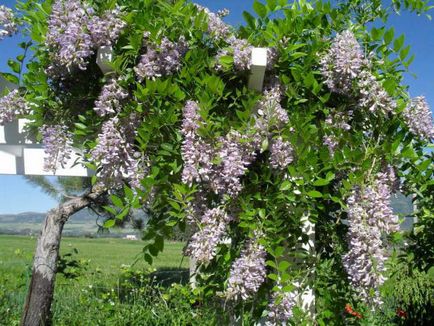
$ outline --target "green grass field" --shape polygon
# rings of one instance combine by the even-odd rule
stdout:
[[[155,261],[152,267],[143,261],[141,254],[144,242],[107,238],[92,239],[81,238],[62,238],[61,255],[72,253],[76,248],[78,252],[73,254],[73,258],[81,263],[86,268],[81,268],[79,277],[72,279],[66,278],[62,275],[58,275],[56,283],[54,310],[54,318],[57,325],[81,325],[80,313],[90,320],[96,312],[112,307],[124,311],[132,308],[130,302],[126,305],[119,300],[119,291],[123,291],[121,287],[121,276],[140,274],[152,268],[157,270],[156,276],[163,281],[168,280],[177,280],[176,275],[182,275],[182,280],[186,280],[186,269],[188,265],[188,259],[182,256],[183,243],[175,242],[166,242],[164,251]],[[31,264],[37,238],[32,237],[0,235],[0,325],[18,325],[20,315],[30,277]],[[134,309],[144,310],[145,302],[133,305]],[[101,321],[84,325],[105,325],[105,321]],[[112,312],[106,311],[107,315],[119,316]],[[119,313],[120,319],[125,314]]]

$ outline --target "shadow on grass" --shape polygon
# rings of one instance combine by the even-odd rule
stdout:
[[[176,283],[184,285],[188,283],[189,279],[189,270],[186,268],[177,268],[163,267],[158,269],[154,272],[149,275],[154,283],[164,287],[168,287],[174,283]]]

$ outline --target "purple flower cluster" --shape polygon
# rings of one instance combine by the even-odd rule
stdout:
[[[103,87],[101,93],[98,98],[98,99],[95,103],[94,111],[100,116],[104,116],[110,114],[114,114],[119,112],[122,101],[126,99],[129,95],[127,91],[120,86],[117,79],[113,78],[106,83]]]
[[[116,116],[107,121],[103,124],[101,132],[98,136],[98,142],[96,146],[90,153],[93,160],[99,162],[98,176],[102,185],[108,188],[115,187],[115,188],[122,187],[124,180],[128,180],[133,188],[140,188],[140,181],[145,175],[147,171],[146,160],[141,153],[134,150],[135,129],[138,121],[134,114],[125,120],[121,120]]]
[[[93,44],[96,47],[113,45],[113,44],[118,38],[123,29],[126,27],[126,23],[120,18],[122,13],[119,7],[112,10],[108,10],[103,13],[102,17],[96,16],[91,17],[88,24],[88,28],[91,34]]]
[[[227,9],[220,11],[216,14],[210,11],[208,8],[195,4],[195,5],[199,10],[204,12],[208,17],[208,32],[214,39],[219,40],[224,40],[228,38],[231,33],[231,27],[222,21],[221,17],[228,16],[229,12]]]
[[[1,98],[0,99],[0,126],[5,124],[11,122],[16,119],[18,115],[24,114],[28,113],[29,109],[28,105],[26,101],[20,94],[18,90],[13,90],[8,94]]]
[[[184,137],[181,149],[184,166],[182,173],[182,182],[191,186],[195,182],[201,182],[201,180],[209,180],[208,176],[212,169],[212,158],[214,154],[212,147],[208,144],[197,134],[197,130],[203,121],[199,114],[199,107],[197,103],[193,101],[188,101],[183,110],[183,125],[181,131]]]
[[[187,255],[194,258],[199,263],[208,263],[215,257],[218,245],[221,243],[226,232],[227,226],[232,219],[222,208],[215,208],[206,210],[200,222],[200,230],[193,235],[189,243],[186,251]]]
[[[286,111],[281,105],[281,99],[282,95],[281,88],[278,84],[270,89],[265,91],[262,100],[258,103],[257,108],[257,112],[253,129],[255,133],[256,142],[260,142],[264,139],[269,138],[270,131],[271,132],[280,130],[288,123],[289,119],[288,115]]]
[[[49,171],[55,172],[59,165],[63,167],[71,158],[72,151],[71,144],[71,140],[72,134],[69,132],[67,127],[63,125],[55,125],[51,126],[45,125],[40,128],[42,136],[42,142],[44,147],[44,151],[46,155],[44,159],[44,170]]]
[[[255,158],[255,149],[249,141],[248,137],[236,131],[230,131],[225,137],[221,137],[219,141],[220,145],[220,148],[216,150],[216,156],[220,163],[214,166],[210,178],[210,188],[216,193],[222,195],[227,194],[232,197],[236,197],[242,190],[242,186],[240,178],[244,175],[247,170],[247,168]]]
[[[226,292],[226,297],[231,300],[237,300],[241,299],[246,300],[254,295],[259,290],[260,286],[264,283],[266,275],[266,269],[265,265],[266,259],[266,252],[264,247],[258,243],[258,239],[250,239],[245,247],[241,252],[239,258],[235,260],[231,268],[230,275],[228,281],[228,286]]]
[[[138,64],[134,69],[139,80],[141,81],[145,79],[155,79],[155,78],[172,74],[181,68],[181,60],[182,58],[188,50],[188,45],[184,37],[182,35],[176,43],[172,42],[165,37],[162,40],[160,45],[156,46],[152,44],[149,44],[147,38],[145,38],[145,42],[147,42],[147,52],[141,56],[141,58]]]
[[[329,126],[333,128],[340,129],[348,131],[351,129],[350,121],[353,115],[353,111],[349,110],[351,111],[343,112],[333,112],[325,121],[325,123]]]
[[[371,113],[380,112],[384,114],[389,112],[393,112],[396,107],[396,103],[387,93],[382,86],[376,79],[369,71],[364,70],[360,73],[358,82],[359,94],[359,106],[368,109]]]
[[[399,224],[398,217],[394,215],[391,206],[390,199],[395,179],[393,169],[388,169],[387,173],[379,173],[371,184],[363,188],[356,188],[347,200],[349,228],[348,237],[350,250],[343,258],[343,264],[349,276],[350,281],[357,291],[364,302],[371,302],[375,304],[382,304],[379,292],[379,286],[383,284],[385,280],[383,273],[385,270],[385,262],[387,259],[387,253],[382,238],[384,234],[388,234],[399,231]],[[375,295],[370,295],[372,291]]]
[[[411,132],[416,135],[422,139],[430,140],[434,138],[433,120],[431,111],[425,98],[423,96],[414,98],[406,108],[403,113],[403,117]]]
[[[272,140],[270,151],[270,165],[275,169],[285,169],[293,160],[293,148],[290,142],[284,140],[280,137]]]
[[[104,45],[111,45],[118,37],[121,31],[126,25],[120,18],[120,12],[119,8],[104,13],[102,17],[98,17],[92,7],[81,0],[56,0],[52,7],[52,12],[49,18],[48,25],[48,32],[46,36],[46,44],[50,50],[52,63],[47,69],[47,74],[53,78],[61,78],[76,67],[82,70],[86,70],[88,63],[87,59],[94,53],[95,48]]]
[[[46,45],[50,48],[53,62],[52,66],[48,67],[48,72],[59,70],[59,67],[65,67],[67,70],[76,66],[85,71],[87,64],[86,59],[93,54],[93,44],[91,36],[88,32],[87,28],[90,18],[94,13],[93,9],[88,5],[79,0],[56,0],[52,7],[52,12],[49,18],[48,25],[48,33],[46,37]]]
[[[295,291],[287,292],[283,292],[279,291],[273,293],[272,300],[268,306],[268,312],[267,319],[265,324],[266,326],[279,325],[286,325],[289,319],[293,317],[293,309],[295,305],[296,307],[298,296]]]
[[[334,155],[336,149],[339,143],[335,136],[333,135],[325,135],[323,138],[323,144],[328,147],[329,151],[331,155]]]
[[[216,67],[217,70],[222,70],[222,66],[219,62],[221,57],[226,56],[233,56],[233,66],[236,71],[245,71],[250,69],[251,65],[251,55],[253,47],[249,44],[247,40],[237,38],[232,36],[228,41],[230,47],[219,51],[216,58],[217,62]]]
[[[185,184],[191,185],[195,182],[200,183],[214,193],[222,195],[227,194],[235,197],[242,189],[240,178],[246,171],[248,165],[255,159],[255,149],[249,141],[248,137],[235,131],[231,131],[219,139],[215,147],[205,141],[197,132],[202,120],[199,114],[199,108],[197,103],[193,101],[188,101],[185,106],[183,112],[183,126],[181,131],[184,137],[183,143],[181,148],[184,165],[182,175],[182,179]]]
[[[17,32],[17,26],[15,21],[15,17],[13,11],[9,8],[3,5],[0,5],[0,40],[4,39],[6,37],[11,36]]]
[[[360,108],[364,108],[373,113],[380,112],[384,114],[395,111],[396,103],[388,94],[372,73],[369,71],[370,65],[369,60],[365,57],[361,47],[353,33],[347,30],[336,36],[328,52],[321,60],[321,72],[325,79],[325,83],[332,92],[349,96],[356,95],[358,98],[358,104]]]
[[[348,95],[351,94],[353,87],[353,82],[359,75],[362,70],[362,68],[366,63],[361,47],[352,32],[347,30],[337,35],[333,42],[331,47],[326,55],[321,60],[321,72],[325,79],[326,84],[330,90],[336,93]]]

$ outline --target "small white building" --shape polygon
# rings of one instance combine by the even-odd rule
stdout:
[[[139,240],[137,236],[135,235],[127,235],[123,238],[126,240],[130,240],[137,241]]]

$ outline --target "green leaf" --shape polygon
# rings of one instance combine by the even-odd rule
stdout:
[[[313,198],[320,198],[322,197],[322,193],[318,191],[316,191],[312,190],[314,191],[310,191],[306,194],[309,196]]]
[[[19,84],[19,80],[17,76],[14,75],[9,73],[0,73],[0,76],[4,78],[5,80],[9,81],[9,82],[14,84],[17,85]]]
[[[394,47],[393,48],[395,52],[399,52],[404,44],[405,37],[403,33],[401,36],[396,39],[395,39],[394,43]]]
[[[281,191],[285,191],[291,189],[292,185],[293,184],[289,181],[287,180],[285,181],[281,184],[280,189]]]
[[[8,65],[12,70],[14,72],[18,74],[20,73],[21,68],[21,64],[18,62],[11,59],[8,60]]]
[[[121,199],[115,195],[111,195],[110,197],[112,202],[116,207],[120,208],[124,208],[124,205]]]
[[[323,179],[319,179],[317,180],[312,184],[315,186],[324,186],[330,183],[330,180]]]
[[[250,28],[254,29],[256,26],[256,20],[249,12],[245,11],[242,14],[244,19],[247,23]]]
[[[283,272],[287,270],[290,265],[291,264],[287,261],[282,261],[279,263],[278,270],[281,272]]]
[[[115,225],[115,221],[114,219],[110,219],[108,220],[104,223],[104,227],[106,228],[110,228],[114,226]]]
[[[394,36],[394,28],[390,28],[385,34],[384,37],[384,41],[387,46],[388,43],[389,45],[392,40],[393,40]]]
[[[403,50],[402,49],[399,55],[400,59],[403,60],[408,56],[410,50],[410,46],[405,47]]]
[[[264,18],[267,16],[267,10],[266,6],[265,6],[261,3],[256,0],[255,1],[253,4],[253,8],[254,10],[258,15],[259,17]]]

